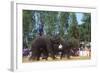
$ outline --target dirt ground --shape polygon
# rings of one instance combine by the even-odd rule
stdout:
[[[85,60],[92,59],[88,56],[78,56],[74,57],[76,56],[73,57],[72,55],[70,59],[65,58],[67,57],[60,59],[60,57],[56,57],[58,58],[54,60],[51,59],[53,58],[48,57],[48,60],[42,59],[40,58],[39,62],[40,61],[61,61],[65,60],[63,61],[67,60],[65,61],[74,60]],[[23,64],[24,63],[37,62],[34,60],[29,60],[29,57],[23,57],[22,60]]]

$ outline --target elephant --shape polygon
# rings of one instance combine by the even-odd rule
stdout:
[[[46,37],[40,36],[38,37],[37,37],[33,40],[31,48],[32,54],[30,58],[31,59],[40,60],[40,57],[43,56],[42,58],[46,59],[47,61],[48,55],[47,42],[45,38]]]
[[[61,59],[67,55],[67,58],[70,59],[71,53],[69,42],[66,40],[65,40],[62,38],[58,36],[57,37],[53,37],[50,41],[52,49],[53,55],[53,59],[56,59],[56,55],[61,57],[59,58]],[[60,46],[61,46],[61,47],[60,48]]]
[[[70,58],[70,50],[67,42],[63,39],[59,37],[52,37],[48,38],[47,36],[39,36],[37,37],[32,41],[31,50],[32,54],[30,58],[31,59],[38,60],[36,61],[40,60],[40,58],[48,60],[48,57],[51,57],[53,60],[58,58],[55,56],[59,56],[61,60],[66,54],[68,59]],[[60,47],[61,46],[63,47]]]

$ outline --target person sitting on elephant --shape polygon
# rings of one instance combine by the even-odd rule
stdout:
[[[42,36],[44,31],[44,29],[43,31],[44,25],[43,24],[39,24],[39,35]]]

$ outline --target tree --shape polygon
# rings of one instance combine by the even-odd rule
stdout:
[[[79,27],[80,27],[80,40],[83,41],[91,42],[91,14],[89,13],[83,13],[82,23],[83,22]]]
[[[72,37],[76,39],[79,39],[79,35],[78,22],[77,22],[75,13],[70,13],[70,20],[69,24],[70,24],[68,32],[69,37]]]
[[[32,11],[30,10],[23,10],[23,42],[27,44],[28,44],[29,40],[29,33],[32,29]]]
[[[78,49],[79,47],[79,41],[80,37],[79,32],[78,23],[76,18],[76,14],[72,12],[71,12],[69,16],[69,24],[68,33],[67,40],[70,42],[68,43],[70,47],[71,50],[71,48],[74,49],[74,48]]]
[[[69,19],[69,12],[63,12],[62,11],[61,16],[60,22],[61,20],[60,24],[61,22],[60,26],[61,30],[60,31],[61,35],[63,38],[67,38],[67,32],[69,25],[68,23]]]

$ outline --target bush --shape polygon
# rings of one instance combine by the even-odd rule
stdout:
[[[68,41],[69,48],[79,48],[79,40],[80,39],[70,38],[66,41]]]

